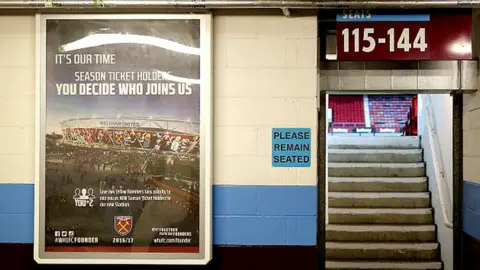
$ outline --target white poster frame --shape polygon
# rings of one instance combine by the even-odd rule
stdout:
[[[80,14],[36,14],[36,95],[35,160],[34,249],[34,258],[37,263],[44,264],[146,264],[173,265],[205,265],[211,260],[212,252],[212,196],[213,110],[212,65],[212,14],[206,14]],[[45,197],[44,188],[45,176],[46,96],[46,22],[51,19],[56,20],[181,20],[200,20],[200,38],[201,50],[200,73],[201,88],[200,103],[200,132],[201,136],[200,157],[200,217],[199,222],[200,252],[192,254],[184,253],[139,253],[75,252],[44,252],[45,238],[45,208],[44,201]]]

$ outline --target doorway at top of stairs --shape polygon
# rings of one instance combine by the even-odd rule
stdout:
[[[404,270],[411,269],[434,270],[442,269],[439,250],[428,188],[424,161],[419,137],[342,137],[328,136],[328,217],[329,223],[326,227],[326,270],[357,270],[361,269]]]

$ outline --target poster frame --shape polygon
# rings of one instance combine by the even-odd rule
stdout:
[[[35,38],[36,60],[35,143],[35,158],[34,162],[35,172],[34,178],[35,182],[34,196],[35,200],[34,211],[34,258],[37,263],[44,264],[135,264],[180,265],[205,265],[211,260],[212,254],[212,190],[213,118],[212,60],[212,15],[208,13],[195,14],[188,14],[40,14],[36,14],[36,34]],[[201,46],[200,75],[201,84],[200,89],[200,134],[202,142],[200,146],[200,193],[199,244],[200,252],[195,254],[179,253],[118,253],[96,252],[92,253],[84,252],[53,252],[58,256],[46,258],[44,253],[45,237],[44,223],[45,219],[44,191],[45,175],[46,97],[46,23],[48,19],[83,20],[166,20],[172,19],[189,20],[200,20],[200,42]],[[76,254],[75,259],[70,256]]]

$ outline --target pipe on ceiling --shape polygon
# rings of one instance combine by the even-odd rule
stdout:
[[[327,9],[350,8],[471,8],[480,7],[480,0],[376,0],[372,1],[366,0],[349,0],[339,1],[331,0],[328,1],[294,0],[283,1],[279,0],[207,0],[203,1],[187,0],[42,0],[44,1],[32,0],[19,1],[13,0],[0,0],[0,9],[86,9],[109,8],[120,9],[143,8],[187,8],[224,9],[228,8],[237,9],[257,8],[262,9],[278,8],[283,9]]]

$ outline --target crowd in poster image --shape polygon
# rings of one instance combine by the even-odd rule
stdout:
[[[199,140],[197,136],[170,136],[166,134],[139,132],[130,132],[114,140],[113,133],[103,132],[104,136],[82,130],[77,130],[77,136],[66,139],[61,135],[48,135],[46,142],[46,176],[48,180],[46,190],[46,202],[47,230],[72,230],[83,236],[82,230],[86,231],[103,228],[107,225],[100,221],[104,215],[132,215],[136,221],[146,208],[146,204],[153,202],[159,205],[155,207],[163,216],[167,212],[173,215],[182,216],[181,220],[198,219],[198,205],[191,200],[189,196],[199,197]],[[170,187],[189,195],[183,197],[166,195],[161,195],[170,199],[146,201],[142,200],[130,201],[115,201],[113,207],[100,207],[100,190],[163,190]],[[85,221],[78,220],[78,216],[73,218],[79,211],[86,211]],[[197,228],[185,226],[184,231],[197,231]],[[101,244],[106,241],[105,235],[99,234]],[[73,214],[72,219],[66,217]]]
[[[153,149],[157,151],[173,151],[180,154],[199,155],[200,142],[198,135],[177,134],[169,132],[151,132],[139,130],[113,130],[81,128],[66,128],[63,131],[66,142],[89,145],[101,145],[120,146],[147,149]]]

